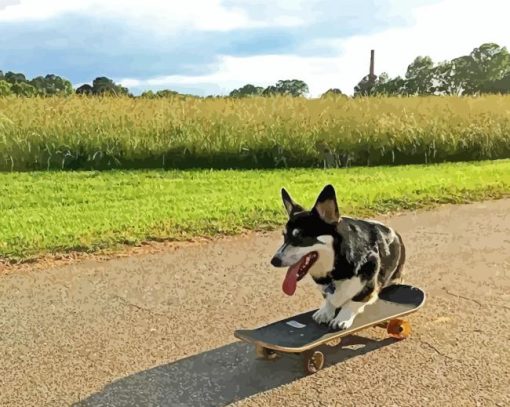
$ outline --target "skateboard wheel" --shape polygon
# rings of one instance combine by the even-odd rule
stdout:
[[[275,359],[277,355],[275,351],[271,349],[266,348],[259,345],[256,345],[256,351],[257,357],[261,359],[270,360]]]
[[[390,321],[387,325],[387,332],[389,336],[398,339],[404,339],[408,337],[411,333],[411,329],[410,325],[407,321],[399,319],[395,319]]]
[[[314,352],[306,353],[304,356],[305,369],[307,373],[313,374],[320,370],[324,366],[325,358],[323,353],[319,351],[312,351]]]

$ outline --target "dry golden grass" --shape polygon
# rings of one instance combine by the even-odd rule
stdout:
[[[67,98],[0,98],[0,170],[92,169],[119,168],[270,168],[286,166],[318,167],[323,165],[324,150],[330,149],[345,163],[348,157],[353,165],[398,164],[489,159],[510,157],[510,96],[490,96],[474,98],[445,97],[369,98],[356,99],[336,98],[317,100],[298,98],[209,99],[181,98],[166,99],[91,98],[74,96]]]

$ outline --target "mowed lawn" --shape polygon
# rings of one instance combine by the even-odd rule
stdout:
[[[353,216],[366,216],[403,210],[427,207],[442,203],[457,203],[510,196],[510,160],[497,161],[415,166],[360,168],[328,170],[206,171],[137,171],[0,173],[0,260],[9,261],[25,260],[49,253],[73,251],[92,251],[114,247],[119,244],[134,244],[153,239],[186,240],[194,237],[237,233],[243,230],[268,230],[280,225],[286,220],[280,196],[280,188],[284,185],[296,200],[310,208],[324,184],[331,183],[336,187],[341,212]]]

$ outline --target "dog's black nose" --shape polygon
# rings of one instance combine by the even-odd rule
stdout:
[[[271,259],[271,264],[276,267],[280,267],[282,265],[282,261],[278,256],[277,258],[276,256]]]

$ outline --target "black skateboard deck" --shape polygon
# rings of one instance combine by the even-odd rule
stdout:
[[[421,289],[408,285],[398,284],[387,287],[380,292],[378,300],[365,308],[364,312],[358,315],[350,328],[342,330],[330,328],[328,325],[315,322],[312,317],[317,309],[312,310],[253,329],[239,329],[234,332],[234,336],[243,341],[256,345],[258,355],[269,359],[275,352],[296,353],[305,353],[323,344],[354,333],[363,329],[374,326],[382,326],[387,328],[389,334],[396,338],[402,339],[408,336],[410,329],[409,323],[398,318],[412,313],[421,308],[425,301],[425,294]]]

